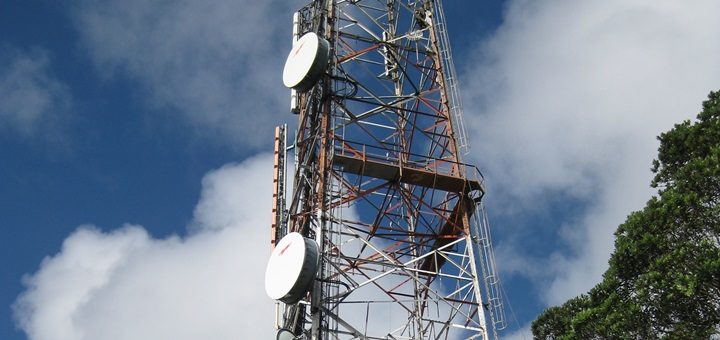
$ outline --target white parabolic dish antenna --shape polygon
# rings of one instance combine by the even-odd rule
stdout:
[[[265,280],[265,287],[267,295],[271,298],[289,304],[293,304],[299,301],[308,292],[316,274],[319,263],[319,247],[315,241],[304,237],[299,233],[295,232],[288,234],[279,241],[272,253],[266,269]]]
[[[280,329],[276,335],[276,340],[293,340],[296,338],[294,334],[290,331],[285,329]]]
[[[329,60],[329,43],[314,32],[309,32],[304,35],[293,44],[293,47],[285,63],[283,74],[283,82],[286,87],[294,89],[301,92],[308,90],[317,82],[324,72]]]

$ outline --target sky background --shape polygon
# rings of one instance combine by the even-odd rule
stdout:
[[[290,46],[291,14],[306,1],[218,0],[212,1],[1,0],[0,5],[0,339],[263,339],[272,337],[272,303],[262,289],[269,234],[273,126],[297,119],[287,111],[288,92],[281,84],[281,68]],[[649,169],[658,145],[655,136],[681,121],[695,116],[709,90],[720,89],[720,2],[712,0],[691,2],[638,0],[583,1],[557,0],[460,1],[444,0],[449,32],[460,81],[471,144],[469,159],[484,172],[488,187],[487,200],[499,268],[509,300],[507,339],[529,338],[528,325],[546,306],[558,304],[594,286],[606,268],[615,229],[631,211],[640,209],[652,194]]]

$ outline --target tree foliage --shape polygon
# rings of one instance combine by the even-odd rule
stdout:
[[[658,196],[651,198],[643,210],[632,213],[616,232],[615,250],[609,261],[609,267],[600,283],[588,292],[559,306],[546,309],[532,324],[533,336],[542,339],[705,339],[720,330],[720,92],[711,92],[695,122],[685,121],[659,136],[660,145],[657,159],[653,163],[652,170],[655,175],[651,185],[658,190]]]

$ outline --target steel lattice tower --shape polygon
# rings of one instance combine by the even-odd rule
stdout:
[[[292,107],[300,122],[291,145],[287,147],[285,127],[276,130],[276,162],[272,236],[273,247],[285,235],[294,231],[317,242],[320,262],[311,285],[298,303],[278,303],[277,327],[284,329],[281,339],[388,339],[497,339],[496,330],[504,327],[504,317],[486,217],[481,201],[484,191],[482,176],[476,167],[461,162],[467,141],[462,121],[461,106],[440,0],[315,0],[295,14],[295,39],[311,31],[329,43],[329,58],[321,76],[308,90],[293,92]],[[291,149],[295,162],[292,184],[285,177],[286,151]]]

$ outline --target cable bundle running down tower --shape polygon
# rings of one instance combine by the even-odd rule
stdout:
[[[298,113],[299,125],[291,146],[287,147],[285,126],[276,130],[273,220],[271,242],[274,249],[266,271],[266,290],[277,302],[277,339],[497,339],[497,330],[506,327],[486,216],[481,201],[485,192],[479,169],[460,160],[467,140],[463,126],[461,104],[440,0],[315,0],[294,15],[293,46],[285,66],[283,81],[291,90],[291,111]],[[293,185],[285,181],[286,150],[292,150],[295,161]]]

